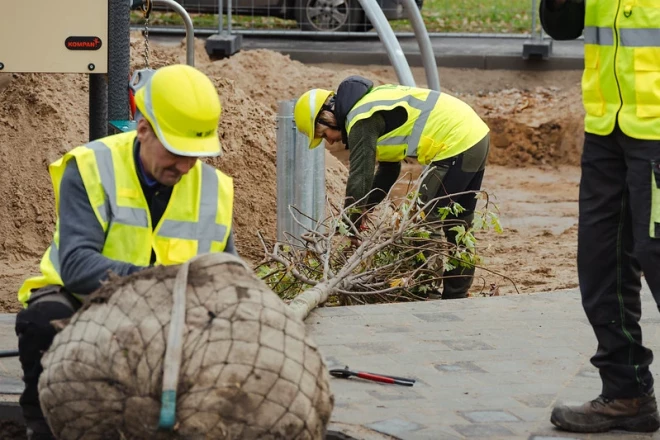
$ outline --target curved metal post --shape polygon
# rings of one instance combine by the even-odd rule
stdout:
[[[440,92],[440,84],[438,71],[436,62],[428,32],[424,23],[421,13],[414,0],[403,0],[403,4],[413,28],[420,50],[429,88],[436,91]]]
[[[183,19],[186,30],[186,61],[189,66],[194,66],[194,31],[192,19],[184,8],[178,3],[172,0],[151,0],[155,4],[161,4],[169,6],[177,12]]]
[[[381,40],[385,45],[388,55],[397,75],[399,81],[402,85],[415,87],[415,82],[410,67],[397,39],[388,21],[385,17],[383,11],[375,0],[359,0],[360,4],[377,32]]]

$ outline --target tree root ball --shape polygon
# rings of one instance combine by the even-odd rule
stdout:
[[[163,365],[173,301],[172,294],[175,277],[180,266],[155,267],[124,278],[112,279],[94,294],[57,335],[43,358],[44,371],[39,382],[41,405],[55,436],[61,439],[323,439],[335,400],[330,390],[328,370],[315,344],[305,333],[305,326],[271,290],[239,259],[225,254],[208,254],[191,263],[186,294],[186,322],[183,339],[183,351],[176,401],[176,424],[173,431],[158,430],[163,374]]]

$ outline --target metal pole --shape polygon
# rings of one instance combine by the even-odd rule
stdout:
[[[314,229],[313,221],[307,217],[312,217],[314,213],[314,178],[313,171],[314,159],[313,154],[319,149],[325,150],[323,143],[314,150],[310,150],[308,147],[309,140],[307,136],[296,129],[295,144],[295,149],[294,190],[294,205],[301,214],[296,213],[296,217],[303,226],[294,221],[294,235],[298,238],[307,231],[303,228]]]
[[[108,21],[108,65],[107,120],[129,120],[128,85],[130,65],[130,32],[129,28],[130,18],[129,4],[124,0],[109,0]]]
[[[223,0],[218,0],[218,35],[221,35],[223,32]]]
[[[534,40],[536,39],[536,17],[537,15],[536,0],[532,0],[531,23],[532,21],[531,34],[531,39]]]
[[[89,142],[102,138],[108,135],[108,86],[105,74],[89,74]]]
[[[420,50],[422,61],[424,67],[429,88],[436,91],[440,91],[440,84],[438,70],[430,38],[422,17],[421,13],[414,0],[403,0],[403,4],[413,28]]]
[[[293,233],[293,222],[288,208],[293,202],[294,172],[294,141],[296,134],[296,129],[293,120],[294,101],[278,101],[277,126],[277,151],[276,155],[277,193],[277,241],[285,241],[285,233]]]
[[[193,23],[191,18],[183,6],[172,0],[152,0],[154,4],[161,4],[169,6],[177,12],[183,19],[186,31],[186,61],[189,66],[194,66],[194,32]]]
[[[323,142],[321,145],[312,151],[313,161],[312,171],[313,175],[312,180],[313,178],[313,205],[312,216],[315,220],[314,229],[322,233],[326,231],[319,230],[325,218],[325,204],[326,192],[325,169],[325,162],[326,150]]]
[[[227,12],[228,22],[227,24],[228,34],[232,34],[232,9],[233,5],[232,4],[232,0],[227,0],[228,8]]]
[[[390,60],[396,72],[400,84],[415,87],[414,79],[407,60],[393,31],[381,8],[375,0],[359,0],[360,3],[368,18],[376,30],[381,40],[384,44]]]

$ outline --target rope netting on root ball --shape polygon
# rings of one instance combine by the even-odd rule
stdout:
[[[223,253],[202,255],[181,266],[155,267],[124,278],[113,278],[96,292],[60,331],[43,359],[44,371],[39,381],[40,402],[56,438],[119,439],[211,438],[216,439],[318,439],[324,437],[333,407],[328,370],[315,344],[305,333],[305,326],[274,293],[238,258]]]

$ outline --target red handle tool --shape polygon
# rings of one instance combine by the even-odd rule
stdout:
[[[346,367],[343,369],[334,369],[330,370],[330,374],[335,377],[342,378],[349,378],[353,376],[365,379],[384,383],[401,385],[406,386],[413,386],[416,380],[406,378],[359,371],[358,372],[352,371]]]

